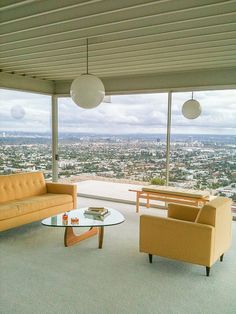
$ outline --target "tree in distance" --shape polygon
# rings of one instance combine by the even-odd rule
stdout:
[[[165,179],[157,177],[155,177],[151,179],[150,183],[153,185],[163,185],[161,186],[165,185]]]

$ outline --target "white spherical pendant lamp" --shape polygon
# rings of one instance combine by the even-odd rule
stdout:
[[[96,107],[103,101],[105,94],[105,89],[103,84],[101,80],[97,77],[93,75],[89,74],[83,74],[74,80],[72,83],[70,92],[72,100],[79,106],[85,109],[91,109]]]
[[[72,85],[71,83],[70,93],[72,100],[79,106],[85,109],[91,109],[97,107],[103,100],[105,96],[105,89],[103,84],[100,78],[99,78],[94,75],[88,73],[88,38],[87,41],[87,73],[81,75],[73,80]]]
[[[11,110],[11,116],[15,119],[19,120],[24,118],[25,114],[25,110],[24,107],[23,107],[19,105],[16,105],[12,107]]]
[[[199,102],[197,100],[193,99],[193,92],[192,94],[192,99],[187,100],[183,105],[182,108],[182,113],[185,118],[190,119],[194,119],[198,118],[201,114],[201,106]]]

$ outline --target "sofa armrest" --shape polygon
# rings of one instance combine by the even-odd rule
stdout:
[[[172,204],[172,203],[168,205],[168,217],[171,218],[187,221],[195,222],[197,215],[200,209],[197,207],[185,205],[177,204]]]
[[[210,266],[213,264],[214,242],[214,235],[215,231],[214,227],[207,225],[167,218],[145,215],[140,216],[140,251],[147,253],[184,261],[201,265]]]
[[[47,182],[46,185],[47,191],[48,193],[63,194],[67,194],[72,195],[73,199],[73,207],[76,208],[77,208],[77,186],[74,184],[55,183],[52,182]]]

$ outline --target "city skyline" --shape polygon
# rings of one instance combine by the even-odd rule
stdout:
[[[58,156],[59,154],[58,169],[59,180],[75,182],[91,178],[95,180],[118,180],[132,183],[136,182],[149,183],[154,179],[161,184],[165,184],[166,166],[166,141],[157,140],[154,135],[152,138],[144,136],[138,137],[113,136],[107,137],[98,135],[89,137],[65,138],[59,142]],[[172,186],[197,189],[209,189],[212,193],[230,197],[236,202],[236,165],[235,154],[236,143],[233,136],[223,136],[220,140],[220,136],[196,135],[192,137],[185,135],[173,137],[170,153],[169,172],[169,181]],[[43,171],[46,178],[50,180],[52,176],[52,157],[51,144],[49,138],[28,135],[19,137],[15,135],[0,139],[0,174],[6,174],[27,171]]]
[[[75,105],[70,98],[59,98],[59,132],[66,132],[104,134],[134,134],[138,133],[155,134],[166,134],[167,106],[167,93],[160,93],[158,94],[140,94],[132,95],[112,96],[112,103],[107,104],[103,103],[97,108],[90,110],[84,110]],[[202,114],[197,120],[188,120],[183,117],[181,111],[182,104],[191,97],[191,93],[173,93],[172,118],[172,134],[225,134],[236,135],[236,90],[227,90],[225,91],[209,91],[195,92],[194,97],[201,103],[202,109]],[[50,132],[51,128],[51,123],[50,96],[40,95],[7,90],[1,90],[0,109],[0,131]]]

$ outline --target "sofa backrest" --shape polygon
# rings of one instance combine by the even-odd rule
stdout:
[[[232,216],[231,207],[232,203],[231,199],[223,197],[217,197],[202,207],[196,219],[197,224],[198,223],[211,225],[215,227],[215,243],[214,248],[215,246],[214,252],[217,257],[225,252],[229,247],[231,243],[232,235]]]
[[[32,196],[44,194],[47,192],[43,172],[30,172],[28,173],[21,173],[17,174],[7,175],[0,176],[0,203],[11,201],[16,199],[20,199]]]

